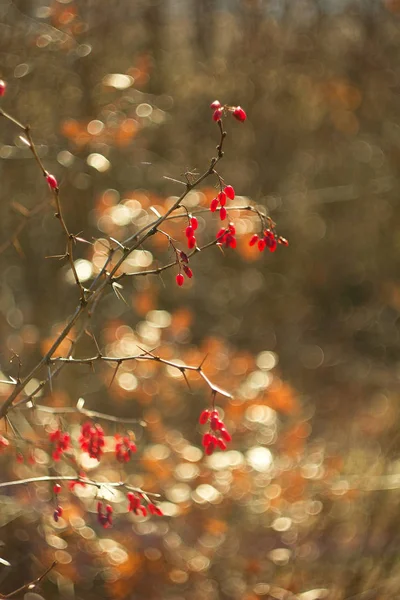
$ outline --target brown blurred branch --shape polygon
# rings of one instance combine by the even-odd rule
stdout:
[[[4,600],[15,596],[20,593],[33,590],[48,574],[57,564],[57,561],[54,561],[45,571],[44,573],[34,580],[29,583],[25,584],[13,591],[8,594],[0,594],[0,599]]]
[[[57,482],[64,481],[75,482],[78,484],[95,486],[97,489],[105,488],[117,489],[122,488],[128,491],[134,492],[141,495],[146,498],[147,497],[160,498],[161,494],[146,491],[122,481],[118,482],[102,482],[89,479],[88,478],[75,475],[70,476],[64,475],[60,475],[56,476],[41,476],[4,482],[0,483],[0,488],[11,487],[21,485],[26,485],[34,483],[51,482],[55,481]]]

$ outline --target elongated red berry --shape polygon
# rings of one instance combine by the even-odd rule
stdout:
[[[196,238],[193,236],[192,236],[188,238],[188,248],[191,249],[195,248],[196,244]]]
[[[58,484],[55,484],[53,488],[53,492],[56,494],[59,494],[61,490],[61,485],[57,483]]]
[[[260,237],[256,234],[254,234],[251,238],[249,242],[249,246],[253,246],[258,242],[259,238]]]
[[[229,433],[225,428],[221,428],[220,431],[220,433],[222,437],[226,442],[230,442],[232,439],[231,435]]]
[[[231,200],[233,200],[235,197],[235,192],[234,188],[230,185],[229,185],[224,188],[224,191],[227,197]]]
[[[191,225],[187,227],[186,226],[185,234],[187,238],[189,238],[193,236],[194,230],[192,226]]]
[[[178,286],[182,286],[184,282],[184,276],[180,273],[176,275],[176,282]]]
[[[193,277],[193,273],[190,267],[186,265],[182,265],[183,270],[186,275],[188,278],[192,278]]]
[[[6,91],[6,83],[2,80],[0,80],[0,97],[4,96]]]
[[[258,242],[258,248],[261,253],[264,250],[266,245],[264,239],[259,239]]]
[[[221,120],[222,114],[222,109],[220,108],[218,108],[214,111],[213,116],[213,120],[217,122]]]
[[[198,226],[198,221],[196,217],[191,217],[190,219],[190,223],[193,230],[193,231],[197,230]]]
[[[210,416],[210,411],[208,410],[203,410],[199,418],[199,423],[203,425],[206,424]]]
[[[226,192],[221,191],[218,195],[218,199],[221,206],[221,207],[225,206],[227,197],[225,193]]]
[[[235,110],[233,111],[233,115],[239,122],[243,122],[246,120],[247,116],[244,110],[239,106],[235,108]]]
[[[220,218],[221,220],[225,220],[226,216],[227,216],[227,212],[225,207],[222,207],[220,211]]]
[[[278,243],[283,245],[285,246],[289,246],[289,244],[288,240],[280,236],[278,239]]]
[[[211,212],[215,212],[217,210],[219,202],[218,198],[214,198],[211,203],[210,206],[210,210]]]
[[[217,100],[213,101],[210,105],[210,108],[214,110],[219,109],[221,107],[221,103]]]
[[[47,173],[46,176],[46,180],[48,184],[51,189],[57,189],[58,187],[58,183],[56,178],[51,174]]]

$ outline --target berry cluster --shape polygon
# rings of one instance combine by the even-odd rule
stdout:
[[[198,227],[198,221],[196,217],[189,216],[189,224],[186,228],[185,233],[187,240],[188,248],[191,249],[195,248],[196,244],[196,240],[194,232],[195,232]]]
[[[235,106],[230,106],[226,105],[222,106],[218,100],[213,101],[210,106],[213,111],[213,120],[217,122],[221,120],[221,119],[225,112],[230,112],[233,116],[236,119],[240,122],[244,122],[247,117],[246,112],[239,106],[233,107]]]
[[[93,425],[89,422],[87,422],[82,425],[81,434],[79,438],[79,443],[82,450],[88,453],[90,457],[95,459],[100,460],[103,453],[103,449],[105,444],[104,436],[104,432],[101,426],[97,424]]]
[[[235,239],[236,230],[234,224],[230,222],[228,228],[223,228],[219,230],[216,236],[218,240],[217,245],[221,246],[225,245],[227,247],[236,248],[236,237]]]
[[[220,219],[223,220],[227,217],[227,212],[225,207],[227,200],[227,198],[231,200],[235,199],[235,192],[234,188],[231,185],[225,186],[211,202],[210,207],[211,212],[215,212],[220,205]]]
[[[257,235],[259,234],[254,234],[250,240],[248,245],[253,246],[256,244],[260,252],[264,251],[265,248],[269,248],[270,252],[275,252],[278,244],[286,246],[290,245],[285,238],[276,235],[274,231],[270,229],[265,229],[262,236]]]
[[[105,507],[105,513],[103,510],[103,504],[100,500],[97,504],[97,517],[98,521],[104,528],[108,528],[112,526],[112,517],[113,509],[111,505],[107,504]]]
[[[130,461],[132,452],[136,452],[137,449],[135,444],[128,435],[121,437],[118,433],[115,437],[116,442],[115,447],[115,452],[117,460],[122,463]]]
[[[188,265],[189,259],[186,253],[182,251],[177,251],[177,258],[180,270],[182,270],[189,279],[193,278],[193,273],[191,269]],[[178,286],[182,286],[184,282],[184,276],[180,271],[176,276],[176,282]]]
[[[128,511],[133,512],[137,515],[137,514],[142,513],[143,516],[147,516],[148,512],[153,515],[162,516],[163,514],[161,510],[158,506],[151,502],[147,501],[147,508],[142,502],[144,499],[143,495],[139,493],[129,492],[127,495],[128,503],[129,501]]]
[[[214,409],[210,410],[205,410],[200,414],[199,421],[200,425],[210,424],[210,430],[203,435],[202,444],[204,447],[207,455],[212,455],[216,448],[223,450],[227,449],[226,443],[231,441],[231,436],[226,428],[224,423],[219,416],[218,410]]]
[[[54,432],[50,433],[49,438],[50,442],[53,444],[53,449],[52,454],[53,460],[57,461],[61,458],[63,453],[67,451],[71,448],[71,442],[69,433],[64,432],[58,428]]]

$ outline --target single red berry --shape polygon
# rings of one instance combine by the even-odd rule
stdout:
[[[4,448],[8,446],[9,446],[9,441],[1,435],[0,436],[0,449]]]
[[[57,509],[58,516],[61,517],[63,513],[63,509],[62,507],[58,505],[56,511]]]
[[[210,206],[210,210],[211,212],[215,212],[217,210],[219,202],[218,198],[214,198],[211,203]]]
[[[213,120],[216,122],[220,121],[222,116],[222,112],[223,112],[221,108],[218,108],[214,111],[213,116]]]
[[[113,509],[111,505],[106,505],[106,507],[105,508],[107,513],[113,513]]]
[[[190,279],[193,277],[193,273],[191,269],[191,268],[186,265],[182,265],[183,270],[187,277]]]
[[[152,503],[149,503],[148,506],[149,512],[154,515],[163,516],[163,514],[160,508]]]
[[[227,216],[227,212],[225,207],[222,207],[220,211],[220,218],[221,220],[225,220],[226,216]]]
[[[6,83],[2,80],[0,80],[0,97],[4,96],[6,91]]]
[[[230,442],[232,439],[232,438],[228,431],[227,431],[224,427],[220,429],[220,432],[222,437],[226,442]]]
[[[214,451],[216,446],[216,443],[213,438],[207,446],[205,450],[205,451],[208,456],[212,455]]]
[[[244,110],[239,106],[238,107],[237,106],[233,112],[233,115],[238,121],[243,122],[246,120],[247,116]]]
[[[180,250],[179,253],[180,251],[180,257],[182,261],[183,262],[188,263],[189,261],[188,257],[186,253]]]
[[[205,433],[203,436],[202,441],[202,445],[205,447],[207,447],[210,443],[212,440],[212,435],[209,433]]]
[[[224,191],[227,197],[231,200],[233,200],[235,197],[235,192],[234,188],[230,185],[229,185],[224,188]]]
[[[46,176],[46,180],[48,184],[51,189],[57,189],[58,187],[58,183],[55,177],[51,174],[47,173]]]
[[[225,192],[221,191],[218,195],[218,199],[221,206],[221,207],[225,206],[227,197],[226,196]]]
[[[208,410],[204,410],[200,415],[199,419],[199,423],[203,425],[206,424],[210,416],[210,411]]]
[[[219,447],[220,447],[221,450],[225,450],[227,449],[227,445],[226,445],[225,441],[220,438],[219,438],[217,442]]]
[[[278,239],[278,243],[285,246],[289,246],[289,244],[288,240],[280,236]]]
[[[259,238],[257,234],[254,234],[250,240],[249,242],[249,246],[253,246],[258,242]]]
[[[176,275],[176,282],[178,286],[182,286],[184,282],[184,276],[180,273]]]
[[[58,522],[59,519],[58,510],[55,510],[53,514],[53,518],[55,522]]]
[[[267,247],[269,248],[270,252],[275,252],[275,251],[277,247],[277,242],[275,238],[274,237],[272,238],[268,238],[268,240],[266,242]]]
[[[191,225],[187,227],[186,226],[185,234],[187,238],[189,238],[193,237],[194,230],[192,226]]]
[[[221,107],[221,103],[217,100],[213,101],[210,105],[210,108],[214,110],[219,109]]]
[[[259,239],[258,242],[258,248],[261,253],[265,248],[265,244],[266,246],[264,239]]]
[[[193,230],[193,231],[197,230],[198,226],[198,221],[196,217],[191,217],[190,219],[190,223]]]
[[[53,492],[56,494],[59,494],[61,490],[61,485],[57,483],[58,484],[55,484],[53,488]]]
[[[196,239],[194,236],[190,236],[187,241],[188,243],[188,248],[191,249],[195,248],[196,244]]]

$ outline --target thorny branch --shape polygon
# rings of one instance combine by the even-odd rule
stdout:
[[[218,121],[220,139],[216,149],[218,154],[211,159],[209,166],[205,172],[193,181],[187,180],[184,191],[166,213],[143,227],[124,241],[122,245],[122,255],[109,272],[107,268],[117,248],[111,250],[100,272],[93,282],[88,290],[84,289],[80,281],[75,268],[72,250],[75,237],[68,229],[63,214],[59,196],[59,188],[50,186],[56,206],[56,217],[59,221],[67,238],[67,248],[65,256],[69,260],[74,277],[80,293],[80,301],[71,317],[46,354],[21,381],[16,382],[11,393],[0,408],[0,419],[6,416],[13,404],[15,399],[19,396],[29,382],[40,372],[43,367],[47,367],[51,364],[54,353],[66,338],[86,310],[89,317],[106,288],[115,281],[115,275],[122,264],[132,252],[141,246],[148,238],[157,233],[159,226],[177,210],[189,192],[196,187],[209,176],[214,174],[218,176],[214,169],[223,156],[223,143],[227,134],[223,129],[222,122]],[[45,179],[49,175],[40,158],[31,135],[31,127],[24,124],[0,108],[0,115],[11,122],[24,132],[26,139],[22,138],[30,149]],[[57,373],[49,374],[45,380],[39,384],[34,393],[23,399],[25,402],[46,385],[61,369],[67,362],[59,364]],[[196,369],[212,391],[227,394],[211,383],[200,368],[192,366],[191,371]],[[157,357],[149,354],[148,359],[162,361]],[[206,246],[214,245],[216,241]],[[183,374],[185,369],[180,367]],[[187,366],[185,370],[191,370]]]
[[[26,591],[30,591],[34,589],[48,574],[57,564],[57,561],[54,561],[39,577],[32,581],[28,583],[23,585],[15,590],[7,594],[0,593],[0,599],[3,600],[14,597],[16,595]]]

